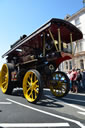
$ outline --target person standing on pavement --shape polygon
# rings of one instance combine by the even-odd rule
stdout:
[[[85,70],[81,69],[81,73],[82,77],[81,84],[85,92]]]
[[[82,77],[81,73],[79,69],[77,69],[77,76],[76,80],[79,92],[81,89],[81,83]]]
[[[70,91],[72,89],[72,85],[71,76],[71,72],[73,71],[69,70],[67,74],[68,77],[70,81]]]
[[[75,68],[73,68],[71,74],[70,80],[72,81],[72,91],[77,93],[78,92],[78,88],[76,80],[77,78],[77,72]]]

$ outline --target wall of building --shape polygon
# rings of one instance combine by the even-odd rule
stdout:
[[[76,51],[75,52],[75,56],[72,60],[68,60],[64,62],[60,65],[61,70],[66,72],[72,68],[74,67],[78,68],[82,69],[81,68],[85,69],[85,8],[82,8],[81,10],[73,15],[69,18],[68,17],[68,21],[75,25],[77,27],[82,31],[83,35],[83,39],[79,40],[77,43]],[[72,65],[72,66],[69,65],[73,64]],[[67,65],[68,63],[68,67]]]

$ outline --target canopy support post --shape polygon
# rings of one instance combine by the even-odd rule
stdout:
[[[72,37],[72,33],[70,33],[70,38],[72,50],[72,56],[74,53],[73,52],[73,48]]]
[[[45,56],[45,33],[43,33],[43,56]]]
[[[49,29],[49,33],[52,39],[56,49],[58,52],[58,48],[56,44],[53,36],[50,30]]]
[[[59,47],[59,51],[61,51],[61,39],[60,32],[60,28],[58,28],[58,37]]]

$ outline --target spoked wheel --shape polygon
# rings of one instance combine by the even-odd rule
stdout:
[[[32,103],[36,103],[41,97],[43,89],[43,86],[40,74],[37,70],[29,70],[25,75],[23,81],[23,92],[25,97],[28,101]]]
[[[60,71],[56,71],[58,72],[54,72],[52,75],[52,77],[50,81],[50,89],[53,95],[57,97],[57,98],[62,97],[64,97],[67,93],[68,95],[69,89],[69,79],[65,73]]]
[[[11,71],[13,71],[14,67],[12,64],[6,63],[8,64],[4,64],[2,67],[1,72],[1,89],[3,93],[7,94],[11,94],[11,93],[13,89],[13,85],[11,81]]]
[[[0,88],[1,86],[1,71],[0,73]]]

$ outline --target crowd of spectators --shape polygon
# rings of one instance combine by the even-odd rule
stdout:
[[[85,70],[81,69],[82,70],[73,68],[72,70],[68,71],[68,73],[67,74],[70,80],[70,91],[74,93],[83,92],[84,91],[85,93]]]

